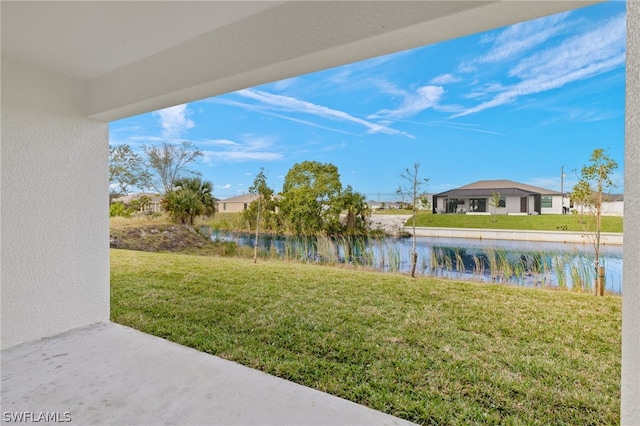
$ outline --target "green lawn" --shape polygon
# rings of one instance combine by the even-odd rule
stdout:
[[[588,225],[593,222],[593,217],[576,215],[529,215],[525,216],[507,215],[487,215],[443,214],[420,213],[416,217],[416,226],[425,227],[477,228],[498,229],[541,230],[555,231],[560,230],[565,230],[579,232],[584,232],[594,228]],[[602,232],[623,232],[623,217],[602,216]],[[409,220],[406,226],[411,226],[413,221]]]
[[[488,229],[504,229],[553,231],[564,230],[578,232],[589,232],[595,228],[593,225],[594,217],[586,215],[528,215],[524,216],[508,215],[486,215],[448,214],[434,214],[423,212],[416,216],[416,226],[423,227],[479,228]],[[214,229],[242,229],[240,213],[216,213],[215,217],[204,220],[198,219],[198,224],[212,227]],[[623,232],[623,217],[602,216],[602,232]],[[400,210],[384,209],[375,211],[374,215],[395,215],[399,214],[411,216],[411,210]],[[405,225],[412,226],[411,218]]]
[[[403,275],[276,261],[259,261],[213,257],[111,250],[111,299],[112,319],[117,322],[359,403],[422,424],[619,424],[621,335],[621,298],[616,296],[599,297],[567,292],[438,280],[424,277],[412,279]]]

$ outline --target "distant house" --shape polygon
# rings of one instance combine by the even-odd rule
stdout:
[[[368,200],[370,201],[366,201],[367,205],[373,210],[392,209],[396,209],[400,208],[402,203],[398,201],[382,201]]]
[[[623,216],[624,204],[624,198],[623,194],[603,194],[603,200],[601,208],[601,212],[603,216]],[[572,200],[571,205],[571,210],[580,213],[592,213],[595,211],[594,207],[587,205],[583,205],[580,203]]]
[[[218,201],[216,211],[222,213],[233,213],[242,212],[248,209],[249,205],[254,201],[257,200],[258,196],[253,194],[244,194],[239,196],[229,198]]]
[[[411,204],[410,200],[406,201],[397,200],[389,201],[380,201],[370,200],[366,202],[372,210],[391,209],[399,209],[406,208],[411,209]],[[431,208],[432,202],[432,194],[426,194],[416,199],[416,208],[419,210],[427,210]]]
[[[369,207],[372,210],[378,210],[383,208],[383,202],[373,200],[369,200],[365,202]]]
[[[433,194],[424,194],[424,195],[420,197],[419,201],[417,204],[417,208],[420,210],[427,210],[433,207]]]
[[[560,192],[507,180],[482,180],[468,185],[433,195],[433,213],[493,214],[495,209],[492,205],[493,194],[499,193],[501,197],[499,204],[495,210],[495,214],[561,214],[567,211],[563,209],[569,200]]]
[[[135,203],[141,212],[153,213],[161,211],[162,196],[156,193],[146,192],[140,192],[121,196],[113,199],[112,203],[120,202],[130,207],[136,201],[144,201],[139,203]]]

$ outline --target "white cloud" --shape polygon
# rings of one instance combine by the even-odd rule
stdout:
[[[625,32],[626,20],[624,16],[620,15],[591,29],[560,44],[535,53],[523,59],[508,72],[508,76],[521,80],[513,84],[504,86],[490,85],[473,92],[467,97],[486,97],[488,100],[452,116],[452,118],[473,114],[487,109],[511,103],[519,97],[543,92],[562,87],[573,82],[593,77],[624,66],[625,60]]]
[[[435,85],[443,85],[461,82],[462,80],[463,79],[450,73],[446,73],[448,74],[444,74],[437,76],[430,80],[430,84]]]
[[[203,151],[205,158],[209,161],[238,162],[253,161],[257,160],[266,161],[274,161],[282,159],[282,154],[270,152],[233,151]]]
[[[204,142],[205,144],[217,149],[203,149],[204,156],[203,160],[205,163],[218,162],[240,162],[260,160],[263,161],[275,161],[283,158],[282,154],[268,149],[274,144],[274,138],[268,137],[257,136],[250,134],[244,134],[241,142],[237,142],[224,139]]]
[[[130,135],[124,138],[114,138],[114,135],[110,134],[109,137],[109,145],[121,145],[126,144],[130,146],[135,152],[141,155],[144,155],[143,146],[148,145],[152,145],[164,142],[166,139],[161,137],[149,136],[132,136]]]
[[[367,128],[367,133],[383,133],[383,134],[411,136],[405,133],[382,124],[361,119],[343,111],[337,110],[288,96],[274,94],[263,91],[251,89],[245,89],[235,92],[240,96],[257,101],[264,105],[277,110],[282,111],[307,114],[317,117],[337,121],[345,121],[361,125]]]
[[[600,26],[593,31],[573,37],[563,44],[531,56],[523,60],[509,72],[509,76],[525,79],[537,79],[544,75],[557,76],[566,75],[573,72],[590,68],[595,71],[603,64],[612,63],[617,64],[624,63],[625,37],[625,29],[626,21],[624,16],[619,16]],[[606,65],[604,69],[610,69]]]
[[[492,39],[493,47],[483,56],[477,58],[476,62],[483,63],[488,63],[502,61],[515,57],[520,56],[564,31],[567,25],[563,23],[569,15],[568,13],[563,13],[517,24],[510,26]]]
[[[246,133],[242,135],[243,143],[248,147],[253,150],[257,150],[264,149],[271,147],[274,143],[276,139],[275,137],[267,136],[261,136],[255,135],[251,133]]]
[[[494,32],[483,35],[479,43],[492,45],[485,54],[471,60],[461,62],[457,68],[459,72],[467,74],[478,71],[480,64],[508,61],[521,56],[567,30],[571,23],[565,22],[570,14],[567,12],[524,22],[510,26],[498,33]]]
[[[206,101],[210,102],[242,108],[246,110],[263,114],[269,116],[275,117],[310,126],[344,134],[355,135],[355,133],[332,127],[322,125],[306,120],[299,119],[280,114],[275,113],[265,109],[265,106],[234,101],[224,98],[211,98]]]
[[[483,64],[509,61],[522,56],[565,31],[575,23],[566,22],[570,12],[559,14],[524,22],[510,26],[499,32],[493,32],[483,35],[480,40],[481,44],[491,45],[489,49],[485,54],[459,64],[458,71],[465,74],[476,72],[479,68],[478,64]]]
[[[458,66],[457,68],[458,72],[466,74],[472,73],[478,70],[477,66],[474,63],[470,62],[461,62]]]
[[[292,77],[287,79],[281,80],[271,84],[271,86],[274,90],[278,91],[282,91],[288,88],[293,85],[296,81],[297,79],[296,77]]]
[[[187,104],[182,104],[160,110],[153,112],[153,115],[158,117],[160,121],[160,124],[163,130],[163,135],[165,139],[169,139],[178,137],[185,131],[194,127],[195,123],[189,118],[190,112],[187,108]]]
[[[368,118],[379,118],[384,117],[391,118],[395,117],[400,118],[413,116],[421,112],[426,109],[436,107],[445,90],[440,86],[424,86],[417,89],[415,93],[406,93],[403,101],[400,106],[395,109],[383,109],[369,116]]]
[[[553,190],[560,191],[561,184],[561,180],[559,176],[557,177],[539,177],[533,178],[523,183],[530,185],[548,189]],[[564,190],[567,191],[567,186],[565,180]]]
[[[391,61],[395,61],[404,56],[412,55],[412,52],[409,48],[408,50],[397,52],[360,61],[339,67],[327,77],[327,81],[334,85],[352,84],[354,82],[359,82],[364,78],[368,78],[371,74],[375,74],[377,69],[383,69],[383,65]]]
[[[389,94],[393,96],[402,96],[402,97],[406,96],[407,92],[399,87],[395,84],[379,78],[368,78],[366,81],[373,85],[375,87],[379,89],[382,93]]]
[[[560,109],[557,115],[552,119],[542,122],[541,125],[547,125],[558,121],[571,122],[594,122],[611,119],[620,116],[624,112],[609,110],[589,109],[589,107],[582,108],[580,107],[574,107],[572,108],[568,108]]]
[[[232,147],[240,146],[242,145],[238,143],[227,139],[212,139],[214,140],[209,140],[199,141],[198,144],[201,147],[211,146]]]
[[[504,86],[500,83],[496,82],[486,83],[475,89],[471,92],[462,97],[469,99],[486,98],[490,94],[502,92],[504,90]]]
[[[482,128],[477,124],[468,123],[464,123],[445,121],[436,121],[438,122],[416,123],[434,127],[442,127],[465,131],[481,133],[497,135],[504,136],[504,134],[499,132],[488,130]]]

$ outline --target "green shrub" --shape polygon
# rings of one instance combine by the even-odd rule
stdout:
[[[125,206],[124,203],[119,202],[115,202],[110,205],[110,217],[114,217],[118,216],[123,217],[129,217],[132,215],[133,211]]]

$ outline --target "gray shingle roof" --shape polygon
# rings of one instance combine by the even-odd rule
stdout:
[[[554,195],[561,195],[561,192],[546,189],[509,180],[481,180],[470,184],[437,194],[437,196],[471,196],[485,194],[489,194],[493,191],[500,192],[502,196],[513,195],[526,195],[531,194]]]

